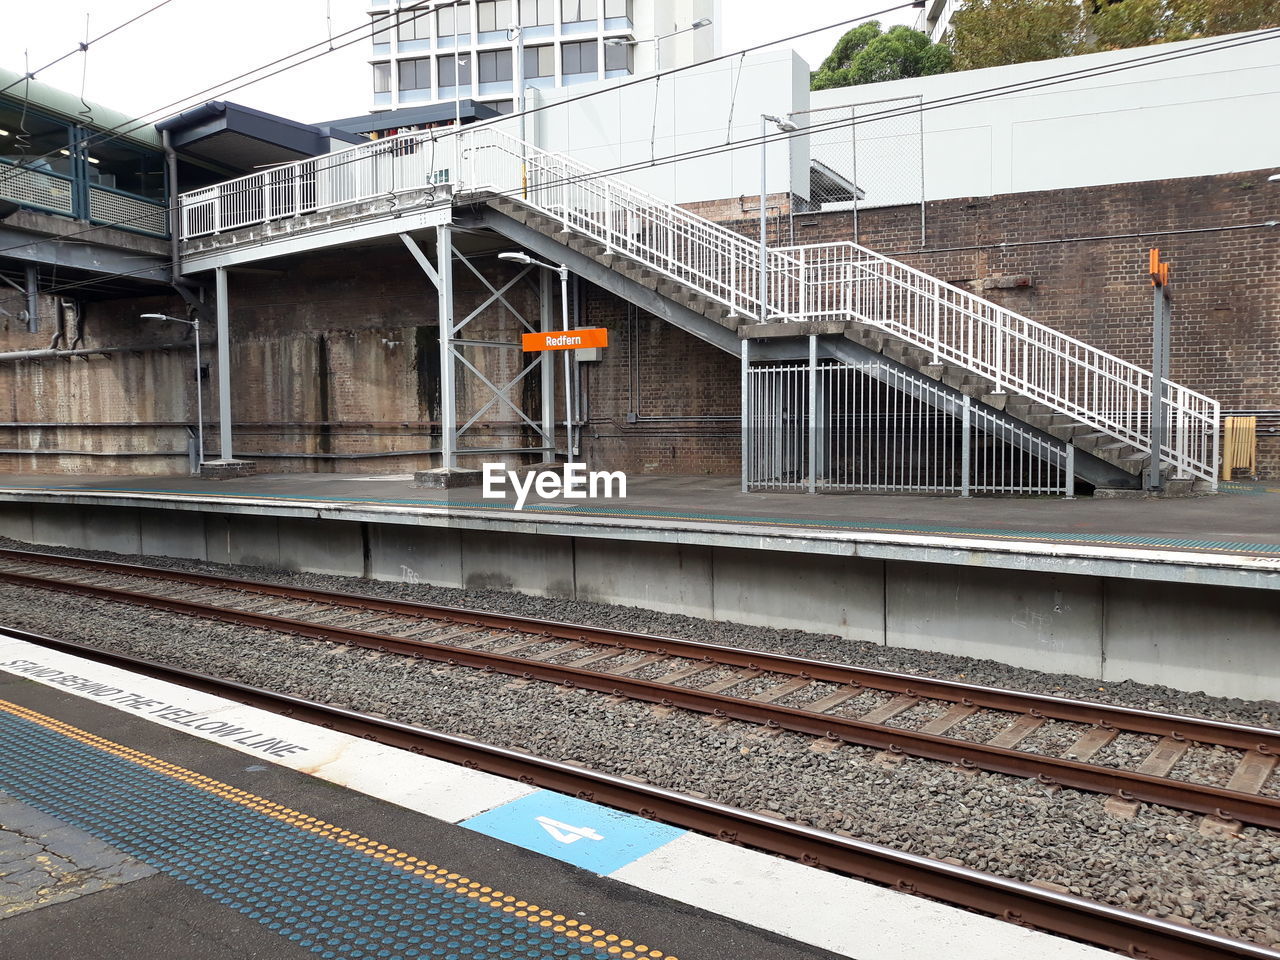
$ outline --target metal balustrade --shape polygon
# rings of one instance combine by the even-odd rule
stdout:
[[[491,125],[457,131],[403,134],[229,181],[181,196],[182,239],[190,239],[451,181],[456,195],[498,194],[560,220],[565,232],[595,239],[610,253],[622,255],[725,305],[728,317],[753,317],[781,322],[828,319],[867,323],[929,351],[937,362],[951,363],[990,379],[996,392],[1016,392],[1148,454],[1152,375],[1137,366],[852,242],[769,249],[766,255],[766,296],[760,304],[760,247],[747,237],[563,156],[526,144]],[[1217,401],[1171,382],[1164,389],[1168,430],[1160,455],[1180,474],[1215,482],[1220,413]]]
[[[113,226],[128,230],[161,236],[168,236],[167,208],[164,204],[151,201],[98,185],[88,186],[89,217],[91,222]]]
[[[997,392],[1011,391],[1045,404],[1144,452],[1150,452],[1151,372],[857,244],[843,243],[782,249],[796,264],[771,286],[792,312],[810,319],[854,319],[880,328],[931,353],[935,362],[952,363],[987,377]],[[1220,409],[1217,401],[1180,385],[1166,383],[1164,393],[1168,442],[1162,445],[1162,457],[1179,472],[1212,481],[1216,470]]]
[[[880,360],[853,363],[825,362],[758,365],[747,367],[745,390],[744,479],[747,490],[768,491],[930,493],[1074,496],[1074,450],[1068,444],[1040,436],[1003,419],[921,375],[908,373]]]
[[[71,178],[48,172],[22,168],[8,161],[0,159],[0,199],[10,200],[25,206],[30,206],[69,216],[74,212],[74,182]]]

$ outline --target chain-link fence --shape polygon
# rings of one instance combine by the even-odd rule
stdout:
[[[814,109],[801,115],[809,128],[810,172],[810,207],[819,210],[853,210],[856,240],[858,228],[858,211],[873,208],[910,205],[919,206],[921,242],[924,238],[924,178],[922,97],[916,96]]]

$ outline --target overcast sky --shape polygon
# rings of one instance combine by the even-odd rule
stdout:
[[[176,111],[171,102],[181,100],[180,108],[213,99],[227,99],[310,123],[368,112],[370,43],[366,38],[269,79],[229,92],[231,78],[318,42],[312,54],[327,50],[331,31],[337,47],[358,35],[348,32],[368,24],[366,0],[171,0],[169,4],[38,76],[40,80],[78,95],[83,84],[86,99],[135,115],[164,108],[154,119]],[[86,36],[95,37],[155,4],[155,0],[56,0],[30,4],[5,0],[0,45],[0,64],[11,70],[35,69],[76,47]],[[884,8],[893,0],[723,0],[722,31],[724,51],[728,52]],[[792,44],[813,66],[820,62],[842,31],[836,29]],[[911,22],[913,10],[885,18],[885,22]],[[777,14],[786,9],[785,23]]]

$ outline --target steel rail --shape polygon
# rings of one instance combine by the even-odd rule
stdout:
[[[718,802],[473,740],[101,649],[89,645],[3,627],[3,633],[26,642],[226,698],[348,734],[624,810],[819,867],[967,908],[1024,926],[1040,929],[1150,960],[1280,960],[1280,951],[1033,885],[725,805]]]
[[[254,628],[356,646],[567,686],[788,730],[916,757],[1025,778],[1033,778],[1045,786],[1062,786],[1211,815],[1223,819],[1280,829],[1280,799],[990,745],[690,688],[502,654],[312,622],[111,587],[46,578],[0,570],[0,582],[91,597]],[[484,627],[483,618],[471,622]]]
[[[356,593],[345,593],[211,574],[202,574],[144,565],[0,548],[0,559],[94,570],[111,570],[127,575],[261,594],[294,600],[345,606],[369,611],[465,623],[652,652],[846,685],[851,685],[1013,713],[1037,715],[1052,719],[1268,754],[1280,754],[1280,730],[1005,689],[702,642],[533,618],[528,618]]]

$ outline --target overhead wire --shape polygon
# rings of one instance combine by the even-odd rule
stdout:
[[[148,118],[161,114],[173,107],[204,96],[216,90],[222,95],[271,77],[363,40],[360,36],[334,47],[331,37],[302,48],[268,63],[147,112],[105,131],[97,132],[76,145],[86,146],[100,136],[121,131],[119,135],[124,136],[148,124]],[[912,0],[901,3],[880,10],[759,44],[726,54],[612,85],[608,91],[622,89],[657,78],[676,74],[705,65],[792,41],[913,6]],[[308,58],[235,86],[226,86],[327,44],[328,48]],[[525,116],[599,95],[606,91],[592,91],[568,99],[523,110]],[[407,20],[412,21],[435,12],[435,7],[420,9],[411,7],[401,11],[398,22],[403,23],[405,13],[413,13]],[[371,38],[381,28],[371,21],[338,34],[338,38],[366,30]]]
[[[172,2],[174,0],[162,0],[149,8],[119,24],[96,37],[89,39],[86,31],[86,40],[79,44],[73,49],[49,62],[33,71],[29,69],[29,63],[23,77],[10,83],[0,89],[0,95],[23,81],[35,79],[36,75],[73,56],[77,53],[86,52],[90,46],[110,36]]]
[[[990,87],[907,107],[894,107],[862,114],[853,119],[841,119],[789,132],[770,133],[763,137],[753,137],[727,145],[717,145],[683,151],[652,161],[639,161],[544,182],[537,185],[542,189],[673,164],[688,159],[699,159],[776,141],[796,139],[819,132],[851,127],[902,114],[961,105],[1078,79],[1085,79],[1157,63],[1161,63],[1273,39],[1280,35],[1278,28],[1240,37],[1231,37],[1201,45],[1191,50],[1161,51],[1117,63],[1081,68],[1027,81]],[[149,212],[137,217],[91,227],[77,233],[86,233],[104,226],[122,226],[155,213]],[[495,191],[496,196],[519,197],[523,188],[516,187],[505,191]],[[0,254],[34,245],[46,241],[34,241],[0,249]],[[433,146],[457,133],[452,131],[430,137]],[[154,267],[145,267],[138,270],[112,275],[124,277],[150,272]],[[63,290],[94,284],[95,280],[77,282],[59,289]],[[330,169],[347,163],[360,162],[362,156],[332,164]],[[611,87],[585,97],[617,89]],[[180,199],[165,209],[171,210],[180,203]],[[1272,225],[1268,222],[1239,228]],[[1159,231],[1148,235],[1163,235],[1169,231]]]
[[[92,144],[117,139],[128,135],[151,124],[151,118],[162,115],[169,117],[182,112],[174,109],[186,104],[185,110],[212,93],[221,96],[273,77],[371,37],[378,28],[370,21],[337,34],[338,39],[356,33],[365,33],[335,46],[331,37],[313,43],[225,80],[126,120],[102,131],[96,131],[73,142],[71,146],[88,148]],[[325,45],[327,49],[259,76],[254,76]],[[20,174],[22,167],[8,177],[0,178],[0,185]],[[32,162],[55,155],[58,150],[51,150],[41,157],[33,158]],[[424,10],[413,15],[410,19],[428,15],[431,10]]]

